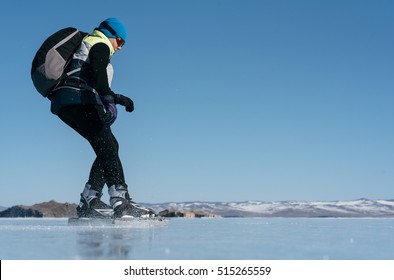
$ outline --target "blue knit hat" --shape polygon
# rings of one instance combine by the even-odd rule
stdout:
[[[116,38],[116,35],[123,39],[123,41],[127,41],[127,32],[125,26],[121,23],[119,19],[115,18],[109,18],[101,22],[101,23],[98,28],[101,32],[105,34],[108,38]],[[109,29],[113,28],[112,29],[114,30],[107,30]],[[107,27],[109,26],[110,28]]]

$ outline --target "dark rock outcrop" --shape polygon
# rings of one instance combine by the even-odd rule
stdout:
[[[26,208],[19,206],[14,206],[0,212],[0,217],[6,218],[15,217],[39,217],[37,218],[43,217],[43,213],[39,212],[41,211],[31,209],[31,208],[26,209]]]
[[[76,209],[77,205],[75,204],[63,203],[59,203],[55,201],[51,200],[52,201],[31,205],[33,206],[28,206],[20,205],[11,207],[5,210],[0,212],[0,217],[71,217],[76,216]]]
[[[203,211],[191,211],[173,210],[169,210],[167,209],[160,212],[159,213],[160,216],[165,217],[174,217],[193,218],[204,218],[202,217],[217,218],[221,216],[211,213],[210,213]]]

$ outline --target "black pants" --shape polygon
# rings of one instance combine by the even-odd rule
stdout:
[[[118,153],[119,149],[118,143],[109,126],[104,123],[103,118],[104,112],[102,106],[88,105],[73,105],[62,108],[57,114],[59,118],[82,136],[89,142],[97,156],[92,166],[88,182],[94,190],[101,192],[105,183],[109,186],[116,185],[122,185],[126,187],[123,169]]]

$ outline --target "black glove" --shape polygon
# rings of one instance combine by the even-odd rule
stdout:
[[[104,95],[106,96],[101,96],[101,99],[105,107],[106,111],[104,118],[105,123],[110,126],[114,123],[117,117],[117,110],[116,105],[115,105],[113,96],[109,95]]]
[[[133,112],[134,110],[134,105],[133,101],[129,98],[120,94],[116,94],[115,103],[118,104],[119,104],[125,107],[127,112]]]

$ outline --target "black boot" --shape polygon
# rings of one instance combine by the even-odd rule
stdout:
[[[132,201],[127,190],[127,186],[117,185],[118,186],[113,186],[109,187],[110,203],[114,211],[114,218],[129,217],[135,217],[146,218],[153,217],[157,216],[152,208],[146,208]]]
[[[77,208],[77,214],[79,218],[112,218],[114,210],[108,205],[100,200],[102,193],[92,189],[90,185],[86,183],[84,190],[81,194],[80,204]]]

